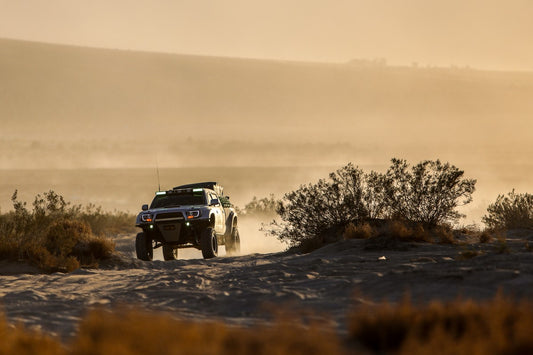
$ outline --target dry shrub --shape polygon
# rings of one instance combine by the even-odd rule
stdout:
[[[488,206],[486,215],[482,217],[483,222],[491,229],[504,229],[527,228],[533,228],[533,195],[526,193],[517,193],[513,190],[506,195],[498,195],[496,201]]]
[[[97,266],[99,260],[109,258],[114,250],[114,243],[110,240],[105,238],[111,231],[122,230],[127,222],[132,227],[133,223],[129,215],[122,213],[113,213],[103,212],[101,208],[90,205],[83,209],[80,205],[72,206],[59,195],[52,191],[36,196],[31,209],[27,209],[27,204],[18,200],[16,190],[12,197],[14,211],[0,215],[0,256],[7,259],[18,260],[26,260],[38,266],[45,271],[50,272],[59,271],[68,272],[83,266]],[[91,225],[99,231],[94,235]]]
[[[533,352],[533,339],[530,335],[533,330],[533,302],[514,302],[499,295],[494,300],[477,303],[470,301],[457,301],[449,303],[434,302],[426,306],[415,307],[408,299],[398,305],[382,304],[358,310],[351,315],[349,332],[352,340],[375,352],[393,352],[404,354],[524,354]]]
[[[113,241],[105,237],[99,236],[92,236],[91,238],[81,241],[73,248],[72,253],[80,263],[84,266],[89,266],[98,267],[98,261],[108,259],[112,257],[115,246]]]
[[[369,223],[365,223],[361,225],[356,225],[350,222],[346,227],[343,234],[343,239],[367,239],[375,236],[376,232]]]
[[[52,224],[45,236],[44,243],[45,251],[38,248],[36,257],[39,262],[39,266],[48,271],[71,271],[83,266],[98,266],[98,260],[110,258],[114,250],[114,243],[110,240],[104,237],[98,237],[93,235],[88,224],[82,221],[68,220],[62,220]]]
[[[48,250],[42,246],[36,244],[28,247],[25,251],[27,259],[44,271],[49,272],[54,272],[58,271],[63,272],[70,272],[79,268],[80,264],[78,260],[73,256],[59,255],[54,255]]]
[[[89,226],[85,223],[81,221],[65,220],[60,220],[51,224],[44,238],[44,245],[47,250],[54,255],[61,257],[67,256],[71,254],[76,246],[83,242],[90,240],[91,236],[91,231]]]
[[[431,240],[428,233],[421,224],[417,223],[410,223],[398,220],[392,220],[387,223],[386,228],[386,232],[393,238],[406,242],[430,242]]]

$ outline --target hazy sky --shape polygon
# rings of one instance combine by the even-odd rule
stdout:
[[[496,69],[533,70],[533,0],[263,0],[8,0],[0,0],[0,37],[103,47],[196,54],[315,61],[346,61],[353,58],[372,58],[383,57],[393,64],[411,64],[447,66],[452,65]]]

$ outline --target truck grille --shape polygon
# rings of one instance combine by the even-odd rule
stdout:
[[[179,212],[171,212],[167,213],[161,213],[156,215],[155,217],[155,221],[160,221],[160,222],[164,221],[179,220],[184,220],[183,214]]]

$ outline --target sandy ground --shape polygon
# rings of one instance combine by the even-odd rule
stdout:
[[[119,257],[108,265],[102,265],[102,269],[81,269],[69,274],[41,274],[35,269],[23,264],[0,263],[0,288],[1,306],[10,322],[23,324],[66,339],[75,334],[78,322],[87,310],[98,305],[109,306],[125,305],[157,311],[164,311],[177,317],[200,320],[222,320],[230,324],[247,325],[270,320],[274,309],[282,310],[297,309],[311,310],[327,319],[343,333],[346,329],[346,314],[353,307],[384,300],[400,301],[408,291],[415,302],[425,302],[436,299],[449,300],[460,296],[479,300],[493,297],[499,289],[518,298],[533,297],[533,253],[526,248],[525,241],[533,245],[533,232],[516,232],[508,238],[509,253],[497,253],[498,242],[469,246],[451,245],[403,244],[395,249],[368,249],[373,246],[364,240],[350,240],[327,246],[307,255],[283,253],[251,254],[234,257],[222,257],[205,261],[197,250],[189,251],[187,260],[142,262],[134,258],[133,244],[134,234],[116,238]],[[462,261],[458,254],[468,249],[482,251],[481,255]]]

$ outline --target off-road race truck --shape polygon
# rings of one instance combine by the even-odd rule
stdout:
[[[227,255],[232,255],[240,252],[240,240],[237,223],[237,214],[229,201],[229,197],[223,195],[223,188],[215,182],[204,182],[178,186],[170,190],[157,192],[150,206],[144,204],[136,220],[136,226],[141,228],[142,232],[137,234],[135,243],[137,258],[143,260],[149,261],[153,259],[153,249],[162,247],[164,260],[176,260],[178,255],[178,248],[196,248],[202,251],[202,255],[206,259],[216,257],[218,253],[218,245],[225,245]]]

